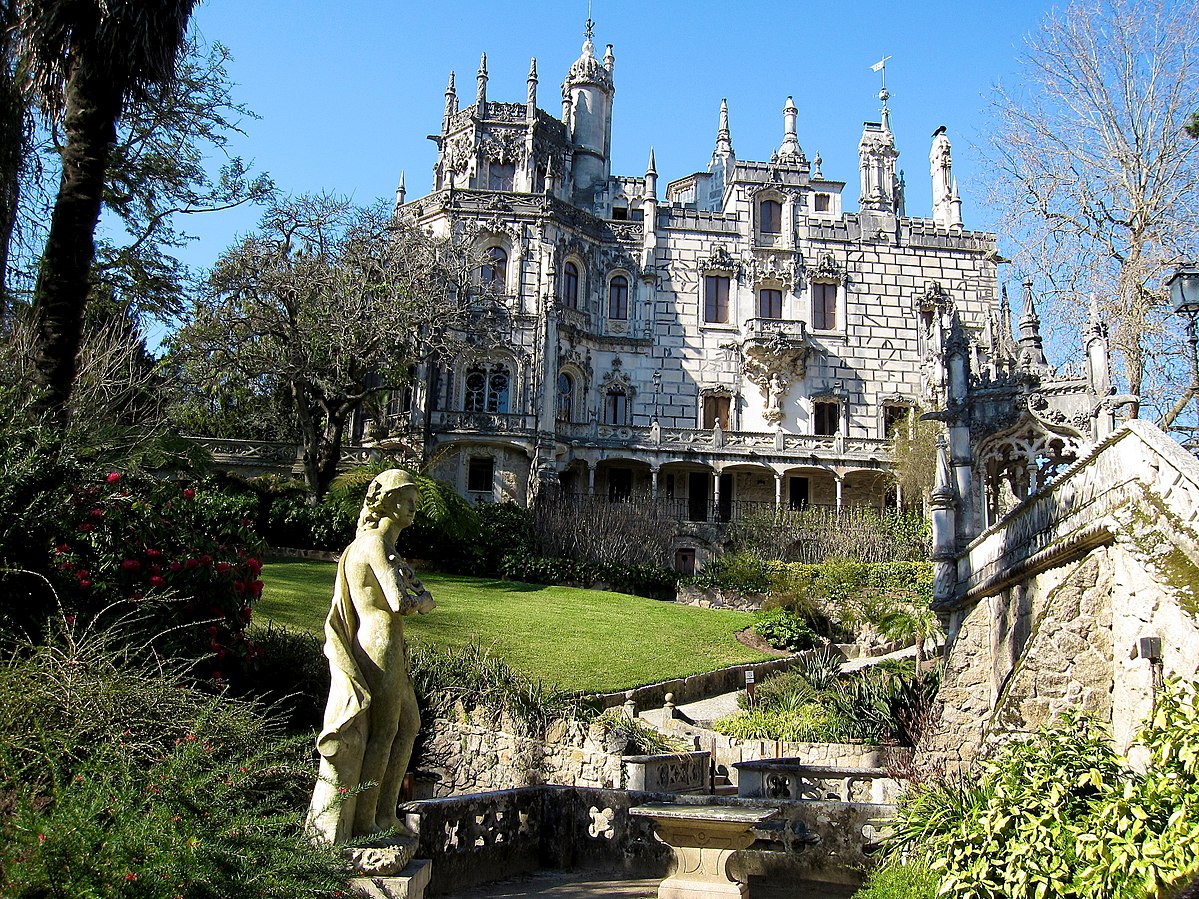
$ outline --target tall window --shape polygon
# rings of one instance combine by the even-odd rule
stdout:
[[[758,318],[782,319],[782,290],[764,288],[759,291]]]
[[[725,396],[705,396],[703,400],[703,429],[714,429],[718,423],[723,431],[729,431],[730,398]]]
[[[481,412],[506,414],[509,410],[509,386],[510,378],[506,369],[500,367],[488,371],[478,368],[469,369],[465,379],[465,387],[463,409],[468,412]]]
[[[605,414],[604,419],[606,424],[621,426],[628,424],[628,396],[623,390],[614,390],[605,395]]]
[[[615,320],[626,320],[628,316],[628,301],[629,287],[628,280],[622,276],[615,276],[611,281],[609,287],[608,318]]]
[[[493,492],[494,462],[493,457],[470,457],[468,469],[467,488],[468,492],[482,492],[489,493]]]
[[[574,397],[574,381],[568,373],[560,373],[557,382],[557,407],[556,418],[560,421],[568,422],[573,419]]]
[[[567,261],[564,266],[562,284],[562,303],[566,308],[578,309],[579,272],[577,266],[572,262]]]
[[[704,278],[704,321],[710,323],[727,323],[729,319],[729,294],[730,280],[728,276],[709,275]]]
[[[909,418],[909,407],[901,405],[892,405],[884,407],[884,437],[890,437],[895,435],[898,429],[902,428],[906,428]]]
[[[812,329],[817,330],[835,330],[837,326],[837,285],[833,283],[826,283],[818,282],[812,284]]]
[[[828,436],[836,435],[839,430],[839,404],[834,401],[818,401],[813,404],[814,434]]]
[[[508,258],[506,253],[502,248],[493,246],[486,251],[485,258],[480,272],[482,287],[502,292],[506,289],[507,273]]]
[[[760,231],[765,234],[777,234],[781,232],[782,207],[778,201],[766,199],[762,201],[759,208],[759,214]]]
[[[830,209],[830,195],[823,193],[817,193],[814,198],[814,212],[828,212]]]

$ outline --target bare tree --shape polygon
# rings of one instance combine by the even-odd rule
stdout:
[[[352,413],[375,394],[403,386],[411,364],[433,353],[450,354],[468,325],[494,310],[491,298],[469,288],[478,262],[465,248],[473,245],[469,239],[435,238],[379,207],[362,209],[330,196],[307,196],[275,202],[264,214],[258,231],[224,253],[209,275],[209,290],[171,344],[200,378],[224,379],[232,375],[267,390],[282,388],[290,397],[302,443],[307,484],[314,501],[322,498],[337,470],[344,431]]]
[[[1199,146],[1183,132],[1192,113],[1199,108],[1199,7],[1194,0],[1079,0],[1048,14],[1039,30],[1028,37],[1016,88],[998,88],[993,99],[995,122],[988,152],[995,177],[992,200],[1004,215],[1004,228],[1017,245],[1017,265],[1035,277],[1051,313],[1045,317],[1049,327],[1071,327],[1076,335],[1093,296],[1109,328],[1118,371],[1129,390],[1155,409],[1168,408],[1182,372],[1179,365],[1181,323],[1169,317],[1162,284],[1172,266],[1199,248]]]

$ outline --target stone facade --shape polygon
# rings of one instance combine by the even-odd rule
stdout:
[[[924,751],[954,767],[965,766],[995,743],[1034,732],[1068,707],[1083,707],[1111,724],[1117,748],[1125,751],[1152,708],[1155,684],[1169,674],[1193,680],[1199,669],[1199,463],[1153,425],[1133,420],[1023,501],[1009,515],[977,536],[953,560],[952,581],[940,591],[938,607],[949,623],[946,670],[940,696],[940,722]]]
[[[471,351],[420,370],[406,409],[393,409],[385,426],[398,446],[421,434],[435,474],[475,500],[527,502],[541,488],[620,499],[635,495],[677,503],[680,519],[726,520],[758,506],[881,505],[896,501],[886,439],[888,430],[929,397],[926,386],[941,348],[937,314],[953,309],[973,353],[991,355],[998,298],[995,235],[963,229],[948,140],[939,129],[930,158],[935,206],[933,219],[907,217],[885,96],[879,122],[866,122],[860,147],[861,200],[856,213],[843,206],[845,182],[824,176],[819,155],[810,160],[798,142],[796,104],[787,98],[782,143],[763,161],[741,160],[733,150],[728,108],[722,103],[715,146],[706,169],[670,182],[660,196],[654,152],[643,176],[610,173],[615,63],[612,47],[598,60],[589,21],[583,51],[563,82],[561,118],[537,108],[538,76],[534,60],[522,104],[488,100],[486,58],[479,67],[475,103],[461,109],[453,76],[447,89],[432,193],[408,203],[401,188],[396,211],[424,228],[467,237],[488,260],[479,277],[504,298],[509,326],[470,334]]]

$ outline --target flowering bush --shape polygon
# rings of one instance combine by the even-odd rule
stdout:
[[[59,532],[51,552],[55,585],[66,613],[90,618],[130,602],[168,650],[189,657],[204,656],[200,673],[218,682],[227,678],[231,672],[253,667],[259,652],[243,633],[251,618],[251,604],[262,593],[260,547],[245,500],[208,487],[113,472],[101,479],[69,488]]]

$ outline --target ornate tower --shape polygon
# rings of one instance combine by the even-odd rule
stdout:
[[[581,56],[572,65],[562,87],[564,108],[569,114],[568,128],[573,151],[572,174],[573,191],[576,202],[588,205],[594,201],[595,195],[605,187],[610,174],[611,118],[614,91],[612,46],[608,45],[602,64],[594,55],[593,34],[594,23],[588,18]]]
[[[934,222],[948,229],[962,229],[961,201],[952,172],[951,146],[946,134],[946,126],[940,126],[934,133],[929,159],[932,184],[933,216]]]

